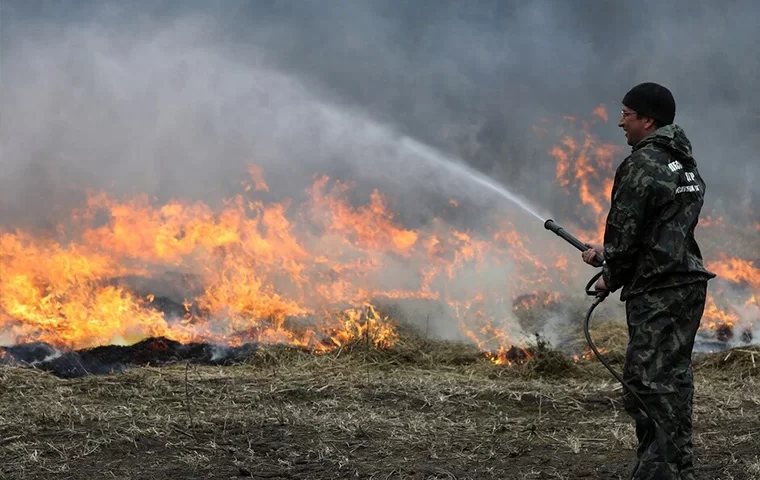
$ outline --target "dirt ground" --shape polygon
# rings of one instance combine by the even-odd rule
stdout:
[[[624,479],[629,474],[634,456],[634,430],[619,401],[621,390],[595,360],[567,362],[547,350],[523,366],[498,366],[466,346],[426,341],[382,352],[357,348],[317,356],[285,349],[262,350],[248,363],[225,367],[184,364],[134,368],[124,373],[64,380],[31,368],[5,367],[0,370],[0,478],[7,479],[344,479]],[[760,348],[749,348],[703,358],[696,362],[695,443],[699,479],[760,479]]]

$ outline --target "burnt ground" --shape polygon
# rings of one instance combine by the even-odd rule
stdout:
[[[285,349],[261,349],[247,362],[229,366],[174,365],[135,367],[121,373],[64,379],[34,368],[0,367],[0,478],[7,479],[342,479],[627,479],[634,454],[634,430],[622,408],[619,388],[596,361],[571,362],[547,349],[522,366],[497,366],[466,346],[424,341],[400,346],[385,352],[357,348],[318,356]],[[748,348],[703,358],[696,363],[695,440],[699,479],[760,479],[760,348]]]

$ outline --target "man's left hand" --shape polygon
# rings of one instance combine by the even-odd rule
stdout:
[[[595,289],[599,291],[605,291],[605,292],[610,289],[608,287],[607,289],[607,284],[604,280],[604,277],[599,277],[599,280],[597,280],[595,285],[594,286]]]
[[[595,289],[598,291],[607,291],[609,290],[607,286],[603,276],[600,276],[596,283],[595,284]]]

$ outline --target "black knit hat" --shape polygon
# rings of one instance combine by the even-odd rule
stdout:
[[[637,113],[655,119],[661,126],[672,124],[675,116],[676,107],[674,98],[671,92],[665,87],[656,83],[648,82],[637,85],[627,92],[621,103]]]

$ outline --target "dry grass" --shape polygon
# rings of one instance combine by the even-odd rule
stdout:
[[[604,320],[592,322],[590,326],[590,333],[597,348],[614,364],[622,365],[628,341],[628,332],[626,324],[622,321],[615,319],[602,319]],[[568,326],[562,334],[563,337],[568,339],[564,348],[580,353],[583,356],[589,358],[593,355],[587,345],[582,325],[579,323]]]
[[[720,374],[735,376],[756,375],[760,372],[760,347],[756,346],[737,348],[721,353],[706,356],[699,361],[696,367],[713,371]]]
[[[122,374],[63,380],[32,369],[0,368],[0,478],[17,479],[287,478],[318,479],[355,478],[380,479],[527,479],[626,478],[633,456],[634,432],[620,404],[620,389],[594,361],[572,364],[546,347],[524,366],[494,366],[469,346],[409,338],[390,351],[366,350],[357,346],[321,356],[285,349],[262,349],[249,363],[226,367],[205,367],[180,364],[162,368],[137,368]],[[737,351],[724,360],[711,356],[698,362],[695,422],[695,438],[701,479],[757,479],[760,394],[757,369]]]

